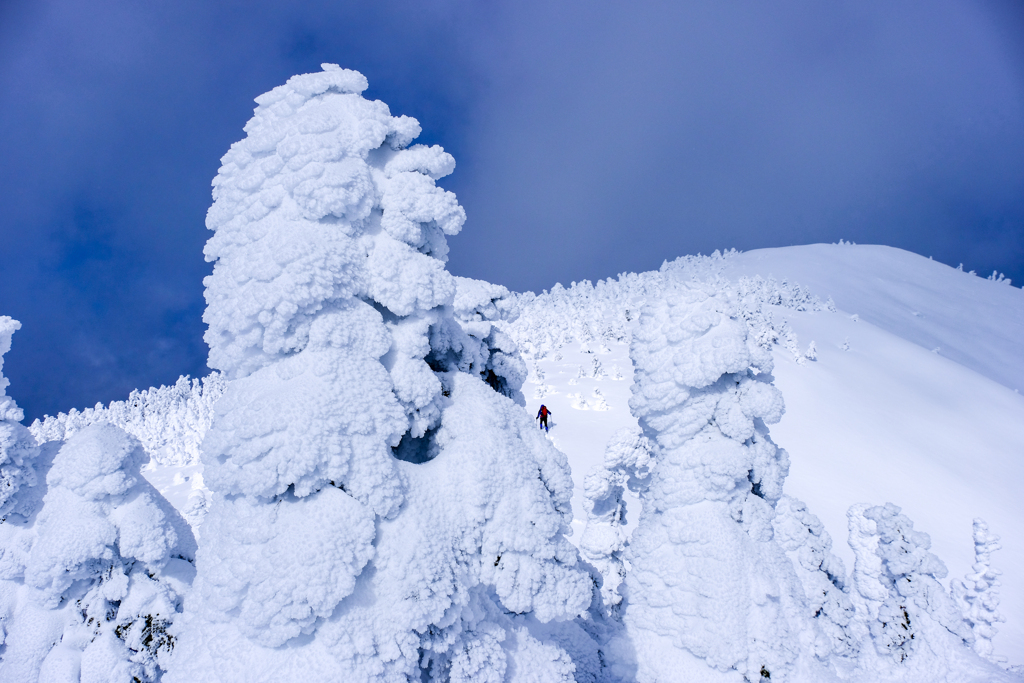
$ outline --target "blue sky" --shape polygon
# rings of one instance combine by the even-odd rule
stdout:
[[[29,418],[125,397],[129,391],[207,373],[202,335],[204,218],[220,156],[240,137],[257,95],[327,61],[364,72],[373,96],[422,122],[422,142],[440,144],[455,155],[459,168],[442,184],[457,193],[470,218],[462,234],[451,239],[450,271],[524,290],[648,269],[684,253],[846,240],[894,245],[987,274],[995,268],[1024,283],[1024,5],[1018,0],[841,1],[571,2],[304,2],[2,0],[0,9],[0,311],[24,322],[3,369]]]

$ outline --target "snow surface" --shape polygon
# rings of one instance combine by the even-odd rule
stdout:
[[[749,251],[726,259],[721,273],[729,279],[757,275],[796,282],[823,299],[831,297],[837,308],[892,334],[964,366],[1011,389],[1024,392],[1024,355],[1021,341],[1024,337],[1024,292],[1007,281],[985,279],[899,249],[876,245],[822,244]]]

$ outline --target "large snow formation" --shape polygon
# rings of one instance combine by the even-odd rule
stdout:
[[[209,363],[230,379],[203,444],[204,479],[213,494],[198,559],[198,574],[184,617],[175,627],[179,639],[167,681],[388,680],[420,679],[478,681],[516,670],[523,679],[570,680],[576,666],[543,622],[572,619],[590,603],[592,582],[566,537],[571,480],[564,456],[536,433],[520,406],[525,369],[510,338],[494,325],[507,290],[474,280],[458,282],[445,270],[446,236],[459,233],[466,216],[453,195],[434,184],[454,169],[454,160],[439,147],[409,146],[421,129],[410,117],[393,117],[385,104],[360,97],[367,81],[359,73],[324,64],[324,72],[297,76],[261,97],[244,139],[227,153],[215,182],[207,257],[216,264],[206,283]]]
[[[643,308],[630,352],[637,370],[631,408],[654,449],[651,482],[641,493],[643,512],[625,555],[633,568],[626,574],[623,619],[636,652],[637,680],[644,683],[684,677],[708,681],[775,676],[779,680],[828,680],[827,670],[815,660],[800,636],[811,628],[803,607],[805,599],[789,560],[773,540],[772,522],[788,467],[788,457],[770,439],[765,425],[778,422],[784,411],[781,394],[769,383],[772,355],[750,337],[726,292],[709,285],[676,287]]]

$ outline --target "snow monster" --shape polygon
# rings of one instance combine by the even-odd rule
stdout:
[[[593,585],[567,538],[572,484],[565,457],[532,428],[519,391],[526,372],[512,342],[489,322],[504,289],[454,278],[446,271],[447,237],[461,231],[466,215],[454,196],[434,183],[454,170],[454,159],[440,148],[409,144],[421,133],[414,118],[392,116],[386,104],[361,97],[368,83],[360,73],[325,64],[321,73],[299,75],[257,99],[255,115],[222,161],[207,222],[213,233],[205,252],[215,269],[206,281],[209,364],[231,379],[203,445],[204,477],[213,493],[197,560],[197,578],[183,617],[175,624],[178,641],[166,681],[502,681],[515,673],[549,681],[572,680],[576,667],[563,644],[575,634],[570,620],[590,605]],[[546,636],[559,621],[568,637]]]

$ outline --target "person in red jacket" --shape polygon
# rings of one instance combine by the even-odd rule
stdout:
[[[546,406],[542,404],[535,419],[540,419],[540,426],[545,429],[546,433],[548,430],[548,416],[552,413]]]

